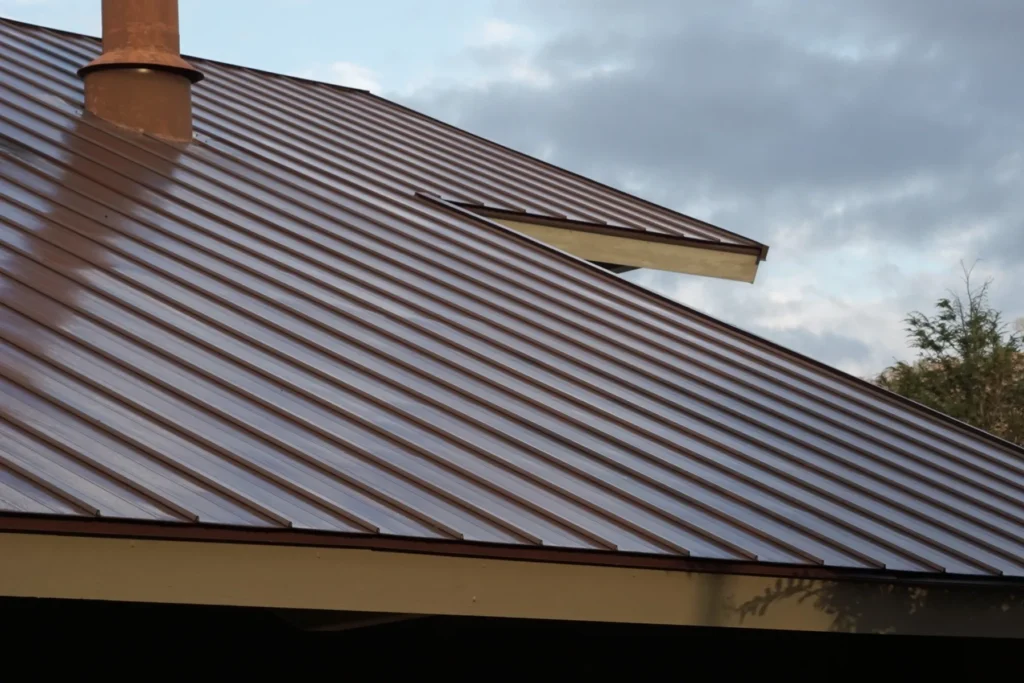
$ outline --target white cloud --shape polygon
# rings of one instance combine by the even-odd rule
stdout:
[[[317,66],[306,69],[295,74],[300,77],[361,89],[368,90],[378,94],[383,88],[375,71],[367,67],[347,61],[338,61],[325,66]]]
[[[0,13],[5,18],[56,29],[97,36],[100,34],[101,22],[100,2],[84,2],[80,0],[0,0]]]
[[[1021,92],[1004,88],[1022,52],[1016,27],[1024,2],[936,3],[926,1],[841,3],[747,2],[741,15],[713,0],[645,0],[641,2],[517,0],[536,14],[516,15],[528,28],[499,22],[480,27],[466,43],[458,78],[439,78],[407,96],[410,103],[471,130],[772,245],[772,251],[754,286],[646,270],[625,277],[859,376],[873,375],[897,358],[911,359],[902,318],[912,309],[931,313],[936,299],[959,286],[959,262],[977,263],[977,281],[993,278],[992,303],[1011,323],[1024,314],[1019,282],[1024,281],[1023,199],[1018,190],[1024,177]]]
[[[550,88],[555,80],[547,70],[539,68],[528,60],[522,60],[508,65],[505,71],[496,76],[496,80],[517,83],[537,88]]]
[[[527,43],[532,42],[534,35],[532,31],[524,26],[497,19],[488,19],[473,33],[468,42],[471,46],[480,47],[522,46]]]
[[[339,61],[329,65],[329,81],[350,87],[374,91],[382,90],[375,71],[366,67],[349,62]]]

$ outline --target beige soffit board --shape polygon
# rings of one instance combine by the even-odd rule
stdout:
[[[796,579],[459,557],[354,549],[30,534],[0,534],[0,595],[10,596],[351,611],[380,613],[482,616],[821,631],[881,631],[894,633],[1024,637],[1024,594],[1002,586],[921,587],[898,584]]]
[[[725,250],[605,234],[592,231],[498,218],[493,218],[499,223],[588,261],[640,268],[647,268],[749,282],[754,282],[758,267],[758,255]]]

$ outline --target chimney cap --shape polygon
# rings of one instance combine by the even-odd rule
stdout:
[[[178,0],[102,0],[103,53],[77,72],[82,77],[93,72],[106,69],[151,69],[174,73],[185,77],[194,84],[203,78],[203,74],[180,56],[179,21]]]
[[[91,72],[107,69],[122,68],[147,68],[173,72],[186,77],[192,83],[197,83],[205,77],[202,72],[178,55],[161,51],[132,48],[124,48],[104,53],[78,70],[78,75],[82,77]]]

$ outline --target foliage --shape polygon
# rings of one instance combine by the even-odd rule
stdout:
[[[1005,637],[1007,633],[1020,632],[1024,610],[1024,592],[995,585],[916,585],[912,582],[891,583],[887,582],[863,583],[840,581],[819,581],[802,578],[778,579],[762,593],[735,607],[742,623],[749,618],[764,616],[772,610],[810,601],[816,610],[830,618],[829,631],[854,633],[919,633],[948,634],[951,628],[977,637],[992,636]]]
[[[919,351],[918,358],[912,363],[899,362],[883,371],[875,380],[879,385],[1012,442],[1024,445],[1024,332],[1010,330],[999,312],[990,306],[988,298],[989,280],[980,287],[972,286],[970,270],[965,269],[965,294],[951,293],[937,302],[935,315],[929,316],[914,311],[905,319],[910,345]]]

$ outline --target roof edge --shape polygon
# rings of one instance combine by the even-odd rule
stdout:
[[[932,418],[951,426],[968,435],[981,438],[999,447],[1024,457],[1024,448],[910,399],[899,395],[805,355],[798,353],[758,335],[718,319],[624,279],[610,272],[595,266],[603,274],[661,304],[680,308],[687,313],[729,332],[749,339],[771,350],[780,351],[785,355],[829,374],[841,381],[867,389],[883,400],[912,408]],[[230,63],[184,55],[189,59],[261,73],[346,91],[364,93],[385,103],[497,147],[504,149],[520,157],[534,160],[546,166],[572,175],[585,181],[595,183],[620,195],[632,198],[652,207],[707,225],[742,240],[762,247],[762,261],[767,254],[768,246],[674,210],[573,172],[457,127],[401,104],[366,91],[300,77],[276,73]],[[0,21],[17,26],[52,32],[57,34],[99,41],[98,37],[0,16]],[[465,215],[484,220],[479,215],[441,200],[442,205],[463,211]],[[563,253],[548,247],[553,253]],[[499,224],[487,221],[492,227]],[[430,200],[438,201],[427,195]]]
[[[601,550],[512,545],[442,539],[429,539],[278,528],[260,528],[205,524],[41,515],[0,513],[0,533],[7,533],[149,540],[353,549],[469,558],[657,570],[662,571],[848,582],[895,583],[918,586],[949,587],[979,586],[1024,589],[1024,577],[917,572],[853,568],[842,568],[747,561],[704,559]]]
[[[340,91],[373,95],[369,90],[339,84],[300,76],[272,71],[265,69],[182,53],[182,58],[193,63],[204,63],[241,70],[310,84],[323,86]],[[100,42],[101,37],[18,20],[0,15],[0,21],[18,26],[46,31],[61,35]]]
[[[988,442],[1010,452],[1024,457],[1024,448],[913,400],[892,392],[863,379],[781,345],[757,334],[721,320],[678,301],[623,278],[618,275],[507,227],[476,211],[479,207],[475,205],[463,206],[430,193],[418,192],[416,196],[481,223],[528,241],[562,257],[576,262],[582,267],[590,267],[601,273],[602,277],[611,278],[620,286],[627,287],[660,305],[679,310],[714,326],[732,335],[747,339],[796,362],[803,363],[840,381],[868,391],[882,400],[913,409],[927,417],[943,423],[971,437],[979,437]]]
[[[577,179],[600,187],[619,196],[641,203],[650,208],[669,213],[709,229],[721,232],[730,236],[741,242],[758,246],[762,252],[762,261],[766,258],[770,246],[753,239],[655,202],[603,182],[549,162],[449,123],[406,105],[367,91],[367,95],[384,103],[462,134],[489,145],[502,149],[519,157],[542,165],[550,169],[570,175]]]
[[[717,251],[755,255],[762,261],[760,245],[752,245],[725,243],[680,235],[642,230],[610,224],[605,224],[533,213],[507,210],[459,201],[440,198],[442,202],[456,206],[479,216],[520,221],[555,227],[610,235],[643,241],[686,246]],[[439,199],[428,193],[417,193],[431,199]]]
[[[194,63],[206,63],[321,86],[340,91],[365,95],[422,118],[438,124],[479,141],[502,149],[519,157],[571,176],[633,201],[637,201],[651,208],[669,213],[709,229],[729,235],[740,242],[757,248],[759,252],[758,261],[766,260],[770,246],[682,212],[630,193],[608,184],[546,161],[453,125],[400,103],[367,90],[280,72],[182,53],[182,58]],[[65,36],[101,42],[101,37],[0,16],[0,21],[32,29],[43,30]]]

